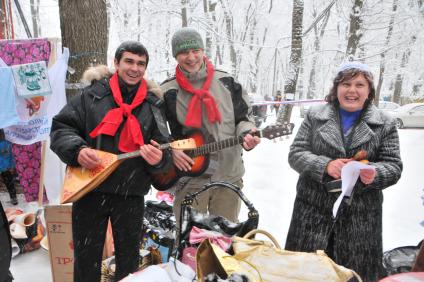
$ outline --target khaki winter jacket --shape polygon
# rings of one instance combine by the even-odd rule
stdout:
[[[241,135],[255,127],[252,117],[252,109],[247,94],[237,82],[227,73],[217,70],[214,74],[210,89],[209,89],[216,101],[222,117],[222,123],[210,123],[207,119],[206,111],[203,107],[202,113],[202,128],[212,135],[215,141],[221,141]],[[189,103],[193,95],[188,93],[180,88],[175,78],[171,78],[163,83],[161,86],[165,101],[167,118],[170,124],[171,131],[174,138],[179,138],[192,128],[184,126],[184,123]],[[241,179],[245,171],[242,159],[242,145],[238,145],[221,150],[217,154],[218,160],[217,171],[207,180],[214,181],[223,181],[234,182]],[[196,89],[201,88],[206,78],[206,71],[204,65],[199,72],[192,74],[182,71]],[[205,176],[196,179],[192,179],[190,183],[205,183]]]

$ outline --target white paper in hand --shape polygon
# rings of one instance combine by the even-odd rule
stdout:
[[[345,196],[350,197],[356,182],[357,182],[361,169],[371,169],[376,170],[373,166],[356,161],[351,161],[344,166],[341,171],[342,191],[340,195],[336,201],[333,207],[333,218],[336,218],[337,213],[339,208],[342,201]]]

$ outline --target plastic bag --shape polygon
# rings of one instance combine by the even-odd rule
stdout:
[[[233,244],[234,255],[229,255],[208,240],[202,242],[196,255],[197,267],[197,277],[199,281],[206,282],[205,277],[210,274],[214,273],[221,277],[225,278],[233,273],[242,274],[246,275],[251,282],[295,281],[332,281],[336,282],[357,281],[362,281],[358,274],[353,271],[335,263],[322,251],[317,251],[316,253],[298,252],[294,252],[283,250],[279,247],[278,242],[267,232],[260,230],[254,230],[243,237],[233,237]],[[257,233],[265,234],[272,242],[247,239]]]
[[[420,246],[422,242],[415,246],[405,246],[396,248],[389,251],[384,252],[383,257],[383,265],[386,270],[388,275],[391,275],[401,273],[410,272],[412,268],[414,262],[417,256]]]

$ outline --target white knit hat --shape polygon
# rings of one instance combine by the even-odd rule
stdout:
[[[372,74],[371,70],[369,66],[358,61],[349,61],[342,63],[337,70],[337,73],[343,72],[347,70],[354,69],[358,70]]]

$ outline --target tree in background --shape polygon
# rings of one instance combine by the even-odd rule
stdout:
[[[284,97],[294,97],[291,99],[294,99],[299,72],[300,68],[300,64],[302,60],[302,40],[303,18],[304,4],[303,0],[293,0],[292,21],[292,30],[291,53],[290,58],[289,69],[286,77],[284,89]],[[287,105],[279,108],[279,112],[277,118],[277,123],[290,122],[291,114],[293,105]]]
[[[314,49],[313,56],[309,76],[309,81],[308,85],[306,99],[313,99],[317,97],[316,92],[316,82],[317,66],[318,60],[320,56],[321,44],[329,19],[330,15],[330,11],[335,2],[335,0],[321,12],[318,16],[316,5],[313,5],[312,15],[315,20],[312,26],[314,32],[313,51]],[[318,25],[319,21],[322,21],[321,25]],[[307,34],[308,30],[303,33]]]
[[[395,85],[393,95],[393,101],[396,103],[401,104],[401,98],[403,83],[404,78],[405,74],[405,69],[409,62],[409,61],[411,54],[411,48],[408,47],[402,54],[401,57],[401,64],[396,76]],[[417,38],[414,34],[410,39],[409,44],[411,46],[413,46]]]
[[[361,37],[363,36],[362,24],[361,13],[364,1],[362,0],[355,0],[350,15],[350,21],[347,46],[346,55],[349,56],[349,55],[355,57]]]
[[[255,92],[260,95],[275,95],[275,90],[284,89],[287,82],[293,78],[291,49],[293,1],[253,0],[230,1],[226,0],[107,0],[110,24],[109,35],[109,50],[114,50],[121,41],[128,40],[139,40],[148,48],[152,63],[147,74],[150,78],[160,82],[174,72],[175,64],[170,51],[170,37],[183,23],[198,30],[205,39],[205,51],[216,67],[230,73],[250,92]],[[299,67],[294,97],[323,98],[330,88],[330,79],[338,65],[350,55],[369,65],[378,80],[381,76],[380,87],[380,96],[385,99],[393,99],[395,88],[402,101],[408,98],[416,100],[423,99],[424,72],[421,67],[424,63],[424,35],[424,22],[423,1],[411,0],[397,2],[397,10],[392,9],[394,0],[389,1],[373,0],[310,0],[304,1],[304,9],[302,43],[302,59],[298,61]],[[55,26],[47,28],[43,24],[50,16],[45,9],[45,2],[41,2],[40,11],[40,25],[43,33]],[[21,1],[23,11],[26,17],[30,18],[30,1]],[[83,14],[75,14],[73,21],[81,22],[90,17]],[[97,23],[85,26],[95,29],[104,28],[97,17]],[[22,23],[18,22],[16,30],[22,30]],[[108,54],[110,63],[114,54]],[[96,1],[85,5],[95,6]],[[384,71],[379,77],[378,74],[384,66]],[[96,13],[100,10],[95,8],[90,10]],[[302,81],[304,91],[299,89]],[[37,7],[38,0],[32,0]],[[44,0],[57,3],[53,0]],[[30,28],[33,23],[29,21]]]
[[[380,57],[380,63],[379,76],[376,89],[375,102],[377,106],[380,99],[381,88],[382,88],[384,77],[386,61],[386,50],[385,50],[381,52]],[[392,9],[393,12],[390,18],[389,24],[386,37],[385,44],[385,45],[389,47],[393,32],[393,28],[395,20],[396,11],[398,6],[398,0],[393,0],[393,4]]]
[[[189,0],[181,0],[181,13],[182,27],[186,27],[188,26],[187,9],[187,5]]]
[[[30,0],[31,10],[31,15],[33,27],[33,36],[34,38],[38,38],[41,34],[40,17],[39,11],[40,7],[40,0]]]
[[[70,52],[69,64],[75,71],[68,79],[68,83],[76,83],[80,80],[84,70],[93,65],[107,63],[108,33],[108,28],[106,2],[105,0],[75,1],[76,0],[59,0],[60,25],[61,29],[62,45],[69,48]],[[77,91],[67,91],[67,97],[74,95]]]

